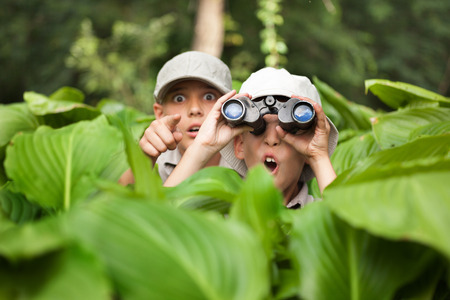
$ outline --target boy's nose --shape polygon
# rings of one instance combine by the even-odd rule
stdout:
[[[194,99],[190,104],[189,108],[188,113],[190,116],[199,116],[203,115],[203,109],[200,101]]]
[[[266,123],[266,129],[264,133],[264,141],[267,145],[271,146],[275,146],[279,145],[281,141],[279,136],[275,129],[278,124],[278,120],[277,115],[266,115],[265,114],[264,119]]]

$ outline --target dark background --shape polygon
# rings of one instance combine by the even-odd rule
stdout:
[[[34,91],[48,95],[62,86],[70,86],[78,88],[86,94],[88,103],[94,103],[105,96],[134,105],[132,100],[126,102],[120,83],[124,81],[132,97],[137,97],[136,106],[142,108],[142,101],[152,101],[151,96],[157,71],[167,59],[183,51],[190,50],[196,13],[197,1],[115,0],[77,0],[1,0],[0,23],[0,102],[5,103],[22,101],[24,91]],[[375,0],[281,1],[283,24],[277,27],[277,32],[287,45],[286,62],[282,65],[292,73],[317,77],[330,85],[350,100],[377,108],[382,106],[376,98],[364,93],[364,79],[381,78],[413,84],[450,97],[450,60],[449,56],[450,34],[450,1],[438,0]],[[263,25],[257,17],[258,1],[227,0],[225,4],[225,23],[226,31],[222,59],[230,66],[235,80],[242,81],[253,71],[265,66],[260,35]],[[79,60],[76,66],[68,64],[72,47],[80,36],[80,27],[83,20],[91,20],[92,33],[99,45],[97,56],[87,57],[83,65]],[[121,21],[145,28],[138,32],[131,31],[118,38],[112,38],[114,25]],[[149,23],[169,14],[172,21],[158,29],[160,36],[145,31]],[[108,77],[112,69],[107,70],[100,64],[102,57],[113,64],[124,63],[117,68],[115,77]],[[113,51],[117,56],[107,56]],[[324,4],[332,4],[331,9]]]

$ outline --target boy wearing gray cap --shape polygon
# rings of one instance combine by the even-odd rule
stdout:
[[[325,115],[322,109],[319,94],[308,78],[291,74],[284,69],[264,68],[254,73],[243,83],[239,95],[247,95],[255,102],[267,97],[282,102],[292,97],[307,101],[312,104],[316,117],[315,126],[308,130],[299,130],[295,133],[288,133],[279,126],[278,110],[267,111],[262,117],[265,124],[265,130],[257,135],[251,132],[254,128],[247,125],[230,127],[221,112],[221,107],[227,99],[223,97],[218,100],[205,121],[196,139],[178,165],[166,181],[165,185],[172,186],[177,184],[204,166],[203,162],[223,148],[222,155],[243,177],[246,173],[246,167],[250,168],[258,164],[264,164],[274,178],[275,185],[282,191],[284,198],[284,203],[287,207],[294,208],[300,207],[314,200],[308,193],[306,182],[316,176],[321,193],[328,184],[332,182],[336,176],[329,157],[333,152],[337,144],[338,132],[334,125]],[[195,153],[202,153],[203,159]],[[230,142],[234,138],[234,147]]]
[[[196,51],[189,51],[180,54],[167,61],[158,73],[154,94],[155,102],[153,107],[156,120],[152,122],[146,130],[139,143],[141,148],[152,160],[153,164],[158,163],[160,176],[164,182],[178,163],[188,147],[192,144],[197,135],[199,130],[207,115],[219,98],[224,94],[230,92],[232,84],[230,70],[221,60],[208,54]],[[214,165],[228,166],[221,158],[220,153],[216,153],[205,162],[205,166]],[[122,176],[119,182],[125,185],[134,182],[133,174],[129,169]]]

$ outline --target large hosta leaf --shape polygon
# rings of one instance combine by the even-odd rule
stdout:
[[[228,220],[219,219],[217,215],[204,215],[197,212],[179,210],[171,206],[150,202],[106,197],[90,204],[82,210],[78,209],[71,210],[73,219],[70,225],[76,235],[99,254],[105,262],[121,298],[126,299],[225,299],[264,299],[268,292],[269,285],[268,268],[261,245],[247,228]]]
[[[84,198],[93,190],[93,182],[102,172],[111,161],[112,157],[122,150],[121,137],[119,132],[107,123],[106,118],[102,116],[93,121],[84,121],[57,130],[46,127],[40,127],[36,132],[17,135],[13,140],[12,145],[8,147],[5,167],[8,177],[12,180],[16,189],[25,194],[28,200],[35,202],[42,206],[57,209],[68,209],[76,199]],[[88,181],[86,176],[91,176]]]
[[[317,202],[308,205],[300,211],[294,221],[294,225],[290,243],[290,248],[299,276],[298,292],[303,299],[312,299],[316,300],[325,299],[392,299],[396,291],[410,281],[416,279],[430,262],[435,261],[436,256],[434,252],[420,245],[404,242],[395,242],[375,237],[362,230],[355,229],[331,213],[324,202]]]
[[[367,130],[371,128],[370,122],[370,118],[376,115],[376,114],[371,108],[351,102],[328,85],[315,77],[313,81],[321,96],[324,108],[324,110],[334,122],[336,122],[338,128],[350,128],[356,130]]]
[[[74,102],[83,103],[85,98],[84,94],[79,90],[75,88],[69,87],[61,87],[56,91],[49,96],[50,99],[56,100],[69,101]]]
[[[97,107],[104,114],[108,116],[114,116],[120,119],[125,126],[125,127],[129,129],[134,140],[138,141],[142,136],[145,130],[149,125],[155,118],[153,115],[147,115],[134,108],[125,106],[123,103],[105,99],[100,101]]]
[[[231,210],[230,218],[237,220],[246,224],[252,228],[261,241],[268,258],[273,258],[273,251],[276,245],[281,241],[282,237],[280,227],[280,217],[283,206],[283,197],[281,193],[274,185],[273,178],[261,164],[249,171],[247,178]]]
[[[96,256],[77,246],[72,247],[51,253],[29,260],[13,264],[9,264],[4,261],[0,261],[0,299],[65,299],[69,300],[86,299],[111,299],[111,289],[103,267]]]
[[[0,105],[0,147],[5,146],[12,138],[17,132],[26,131],[32,131],[36,129],[39,125],[37,118],[35,117],[24,103],[18,103],[20,104]]]
[[[165,196],[162,191],[161,180],[152,166],[150,159],[142,150],[134,140],[128,129],[122,121],[117,116],[109,116],[111,122],[121,129],[123,135],[123,139],[125,143],[125,151],[127,155],[128,163],[132,170],[135,181],[135,190],[138,194],[143,195],[154,201],[160,201],[165,199]]]
[[[446,134],[450,134],[450,119],[449,121],[439,122],[420,127],[411,132],[410,136],[410,140],[412,140],[425,136],[442,135]]]
[[[331,158],[332,164],[337,174],[339,174],[348,169],[367,157],[380,150],[380,149],[376,142],[372,133],[368,133],[361,136],[357,136],[349,140],[339,144],[336,149]]]
[[[0,163],[1,161],[0,166],[0,186],[4,185],[8,180],[4,169],[3,162],[4,161],[6,154],[6,146],[2,147],[0,147]]]
[[[448,185],[450,181],[450,135],[421,138],[397,148],[378,152],[354,169],[343,173],[325,190],[324,196],[332,210],[352,225],[391,239],[406,240],[413,240],[430,246],[438,250],[450,259],[450,237],[447,232],[450,227],[450,199],[448,195]]]
[[[383,115],[372,119],[373,125],[373,131],[376,139],[381,148],[384,149],[395,147],[403,144],[411,140],[411,135],[422,127],[430,126],[430,124],[444,122],[450,120],[450,108],[441,108],[437,107],[435,108],[429,108],[413,109],[398,111]]]
[[[20,132],[33,131],[39,126],[39,122],[37,118],[30,111],[25,103],[16,104],[0,105],[0,162],[4,162],[5,156],[6,146],[16,133]],[[7,180],[3,165],[3,163],[0,163],[0,185],[3,185]]]
[[[30,260],[43,255],[63,249],[69,244],[68,239],[64,233],[64,228],[61,222],[62,218],[53,217],[49,217],[35,222],[30,222],[20,226],[14,226],[0,233],[0,255],[11,262],[15,262],[23,260]]]
[[[103,268],[97,256],[78,246],[66,233],[64,219],[65,215],[55,217],[48,217],[35,222],[30,222],[20,226],[10,226],[0,231],[0,299],[110,299],[110,287]]]
[[[31,203],[25,198],[23,194],[13,192],[9,189],[10,183],[8,183],[0,188],[0,213],[2,212],[12,221],[18,224],[21,224],[36,219],[42,215],[42,209],[37,204]]]
[[[81,92],[75,89],[66,87],[59,90],[54,93],[49,97],[35,92],[24,92],[24,99],[27,103],[30,110],[32,111],[34,115],[43,116],[46,124],[55,128],[60,127],[82,120],[90,120],[95,118],[100,115],[100,111],[93,107],[82,103],[84,96]]]
[[[413,102],[424,101],[432,103],[441,102],[445,104],[450,104],[450,98],[441,95],[419,87],[407,83],[390,81],[381,79],[374,79],[370,80],[366,80],[365,85],[366,93],[369,90],[387,105],[394,109],[405,106]]]
[[[167,197],[177,206],[188,208],[211,210],[215,210],[223,213],[227,212],[231,204],[234,200],[240,190],[243,181],[237,173],[233,170],[221,167],[211,167],[205,168],[194,174],[177,186],[173,187],[167,188],[166,193]]]

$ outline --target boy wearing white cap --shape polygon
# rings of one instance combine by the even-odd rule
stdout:
[[[140,147],[152,160],[153,164],[157,163],[161,179],[165,181],[177,164],[186,150],[192,143],[197,135],[200,127],[217,100],[224,94],[230,92],[232,84],[230,70],[221,60],[208,54],[196,51],[189,51],[180,54],[167,61],[158,73],[154,94],[155,102],[153,107],[156,120],[152,122],[145,132],[139,143]],[[228,166],[221,158],[220,152],[213,155],[204,166],[215,165]],[[129,169],[122,176],[119,182],[125,185],[134,182],[133,174]]]
[[[308,188],[306,182],[316,176],[321,193],[336,176],[329,157],[333,152],[337,144],[338,132],[334,125],[325,115],[322,109],[319,95],[316,89],[309,79],[303,76],[292,75],[284,69],[264,68],[254,73],[243,83],[239,95],[246,95],[251,97],[253,101],[257,101],[264,97],[271,96],[280,101],[285,101],[292,97],[310,102],[313,106],[316,116],[315,126],[309,130],[299,130],[295,134],[284,131],[279,125],[279,120],[276,112],[269,112],[262,116],[266,126],[264,131],[257,135],[250,132],[255,128],[245,125],[230,127],[221,112],[221,106],[228,99],[224,96],[218,100],[202,126],[197,138],[188,150],[165,184],[169,186],[177,184],[204,166],[204,162],[210,157],[223,148],[222,154],[234,169],[244,176],[246,172],[244,165],[249,168],[261,163],[265,165],[269,172],[273,175],[275,184],[283,193],[285,206],[292,208],[300,207],[313,200],[312,196],[308,195]],[[234,150],[230,142],[234,137]]]

